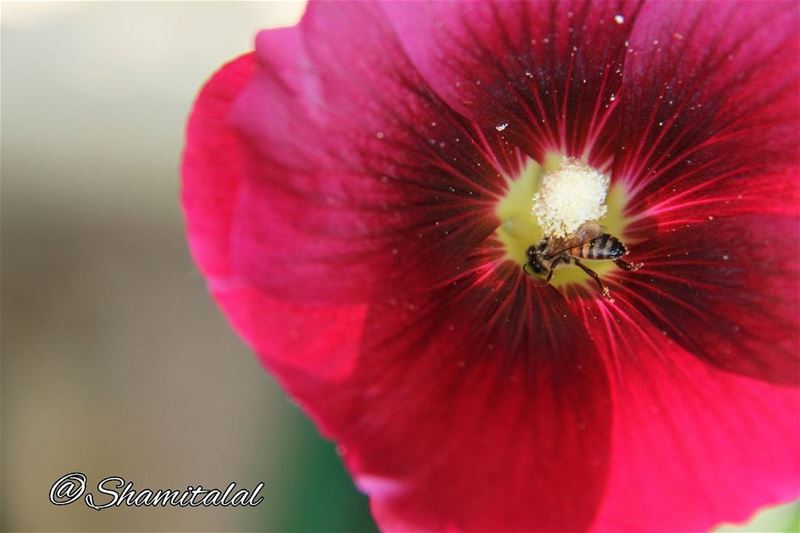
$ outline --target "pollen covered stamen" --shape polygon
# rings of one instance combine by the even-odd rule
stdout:
[[[580,161],[572,159],[566,159],[558,170],[544,175],[540,189],[533,197],[532,213],[537,219],[545,235],[564,237],[575,231],[585,222],[598,220],[606,215],[608,209],[605,204],[609,186],[609,177]]]

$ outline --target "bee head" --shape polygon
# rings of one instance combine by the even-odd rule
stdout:
[[[542,259],[543,253],[546,248],[546,241],[543,241],[536,245],[529,247],[526,251],[528,262],[525,266],[525,270],[541,275],[546,273],[547,270],[542,263]]]

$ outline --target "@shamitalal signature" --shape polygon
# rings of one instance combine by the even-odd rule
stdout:
[[[225,489],[188,486],[184,489],[134,489],[134,483],[118,476],[111,476],[101,479],[97,484],[94,492],[87,492],[87,476],[80,472],[72,472],[60,477],[51,487],[49,495],[50,502],[56,505],[69,505],[83,498],[87,506],[99,510],[123,506],[144,507],[255,507],[265,499],[259,495],[264,486],[264,482],[258,483],[253,489],[237,488],[235,482],[229,483]]]

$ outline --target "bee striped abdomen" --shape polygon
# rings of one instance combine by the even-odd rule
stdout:
[[[602,260],[607,260],[616,259],[625,255],[627,252],[625,245],[617,238],[609,234],[603,234],[581,245],[576,246],[569,250],[569,255],[579,258]]]
[[[621,257],[627,253],[627,250],[624,244],[617,238],[609,234],[604,234],[593,240],[590,244],[591,259],[615,259]]]

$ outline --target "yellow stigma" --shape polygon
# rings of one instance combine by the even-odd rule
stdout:
[[[518,176],[508,180],[507,192],[495,207],[495,214],[501,222],[496,234],[504,246],[507,258],[517,263],[521,268],[527,261],[526,250],[546,236],[563,236],[575,231],[582,223],[596,221],[609,233],[623,239],[627,221],[623,214],[625,203],[625,191],[619,183],[609,187],[609,177],[579,160],[565,158],[556,154],[551,154],[541,163],[531,160]],[[557,268],[551,281],[552,285],[559,287],[571,283],[582,283],[589,280],[588,276],[576,266],[568,265]],[[586,264],[602,276],[617,267],[610,261],[599,261],[585,260]]]
[[[562,162],[559,169],[553,172],[545,172],[539,190],[533,197],[532,213],[536,217],[545,235],[556,237],[564,237],[576,231],[583,223],[598,220],[606,214],[607,210],[605,203],[609,185],[609,177],[578,160],[568,159]]]

